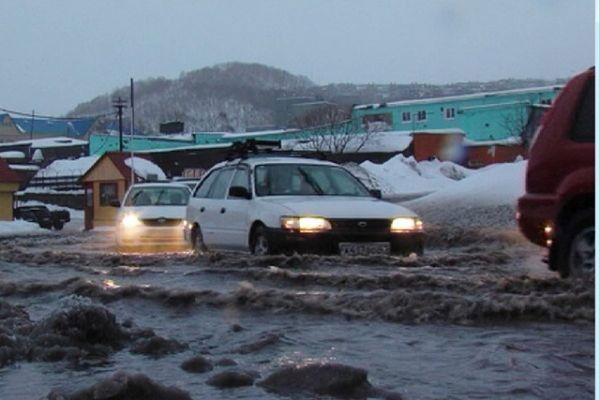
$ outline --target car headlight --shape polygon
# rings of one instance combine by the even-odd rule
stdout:
[[[319,217],[281,217],[281,228],[289,230],[298,230],[304,233],[319,232],[328,231],[332,229],[331,225],[329,221],[323,218]]]
[[[140,225],[141,223],[140,219],[134,214],[126,214],[121,221],[121,225],[124,227],[129,228],[135,227]]]
[[[423,224],[421,220],[417,218],[407,217],[399,217],[401,218],[396,218],[392,220],[391,229],[392,232],[406,232],[419,231],[423,229]]]

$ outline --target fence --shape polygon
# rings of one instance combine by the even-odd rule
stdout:
[[[28,190],[30,188],[49,189],[58,191],[75,190],[82,190],[83,186],[80,181],[81,175],[70,175],[68,176],[36,176],[30,180],[27,186]]]

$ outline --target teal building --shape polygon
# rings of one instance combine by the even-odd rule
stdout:
[[[246,133],[200,132],[196,133],[154,136],[134,136],[124,135],[123,140],[123,151],[145,152],[155,150],[209,148],[210,146],[221,147],[225,144],[243,141],[250,139],[275,140],[280,140],[293,139],[299,137],[300,131],[296,130],[275,130],[269,131]],[[119,151],[119,135],[93,134],[89,136],[89,145],[90,155],[101,155],[109,151]]]
[[[403,133],[444,130],[449,129],[465,131],[467,141],[476,142],[500,141],[519,136],[539,114],[534,111],[549,108],[562,86],[553,86],[481,93],[458,96],[391,102],[385,103],[353,106],[351,121],[339,124],[341,133],[350,123],[353,127],[352,132],[360,133],[376,124],[376,130],[382,130]],[[125,151],[143,152],[176,149],[187,149],[217,147],[250,139],[272,140],[277,141],[284,140],[305,139],[311,135],[311,130],[282,129],[276,130],[243,133],[209,132],[154,136],[124,136],[123,147]],[[89,138],[90,155],[100,155],[108,151],[117,151],[119,147],[119,139],[117,135],[91,134]]]
[[[456,128],[464,131],[468,140],[477,141],[501,140],[520,135],[528,123],[534,109],[548,107],[552,103],[562,86],[540,87],[436,98],[390,102],[381,104],[359,105],[353,107],[352,116],[366,125],[373,123],[385,124],[389,131],[420,131]]]

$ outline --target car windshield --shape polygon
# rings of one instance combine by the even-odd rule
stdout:
[[[125,206],[182,206],[187,205],[190,192],[184,188],[164,186],[166,187],[143,187],[133,188],[130,192],[125,202]]]
[[[255,187],[257,196],[298,195],[304,195],[351,196],[367,197],[371,194],[357,179],[344,169],[339,167],[322,165],[282,164],[259,165],[255,169]]]

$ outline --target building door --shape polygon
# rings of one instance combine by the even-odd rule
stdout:
[[[92,184],[86,184],[85,189],[84,220],[84,224],[85,230],[89,230],[93,229],[94,209],[93,193]]]

